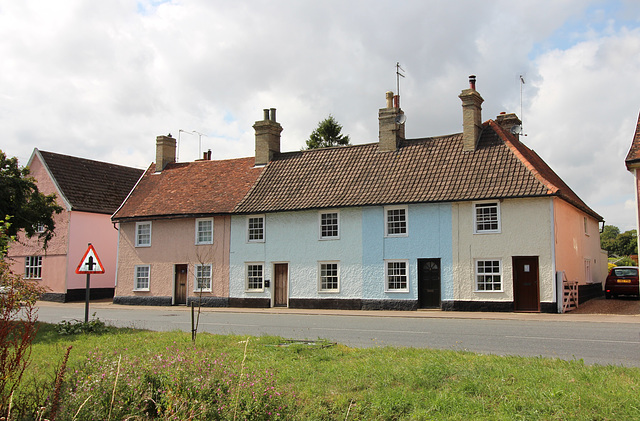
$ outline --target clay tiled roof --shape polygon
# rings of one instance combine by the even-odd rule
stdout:
[[[636,168],[640,162],[640,116],[639,116],[636,129],[632,143],[629,151],[625,160],[628,169],[632,169],[629,167],[635,163]]]
[[[155,164],[151,165],[124,204],[113,216],[114,221],[130,219],[194,216],[231,213],[238,202],[242,199],[258,177],[263,168],[254,168],[254,158],[246,158],[212,161],[200,161],[168,164],[161,173],[155,174]]]
[[[144,171],[139,169],[102,162],[44,151],[37,151],[42,158],[44,164],[60,189],[61,193],[71,206],[71,210],[98,213],[111,214],[121,205]]]
[[[266,166],[255,186],[236,208],[237,213],[255,213],[338,207],[475,200],[484,199],[534,197],[557,195],[601,220],[600,216],[586,206],[546,164],[540,157],[490,120],[485,124],[475,152],[463,152],[461,134],[402,141],[395,152],[379,152],[377,143],[373,144],[321,149],[280,154]]]

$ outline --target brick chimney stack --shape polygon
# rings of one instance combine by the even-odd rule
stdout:
[[[388,152],[397,150],[398,145],[398,141],[405,138],[404,112],[399,108],[399,98],[390,91],[386,92],[386,108],[379,109],[379,152]]]
[[[518,139],[519,139],[521,124],[522,126],[522,122],[515,113],[509,113],[501,112],[496,118],[496,122],[506,131],[511,133]]]
[[[162,135],[156,137],[156,172],[158,173],[162,171],[166,166],[168,164],[176,161],[176,140],[170,134],[166,136]]]
[[[477,141],[481,132],[482,128],[481,105],[484,101],[480,94],[475,90],[476,78],[475,74],[468,77],[469,79],[470,88],[462,91],[459,97],[462,101],[463,115],[463,151],[475,151]]]
[[[273,159],[274,155],[280,153],[280,134],[283,129],[281,125],[276,122],[276,111],[275,107],[270,109],[264,109],[264,119],[261,121],[256,121],[253,127],[255,131],[255,165],[266,165],[269,161]]]

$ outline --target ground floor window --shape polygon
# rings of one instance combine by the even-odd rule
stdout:
[[[319,284],[321,292],[339,292],[339,262],[319,262]]]
[[[386,290],[392,292],[407,292],[409,279],[408,270],[408,260],[387,260],[385,263],[385,268]]]
[[[250,263],[246,265],[246,288],[250,291],[263,290],[264,286],[263,279],[263,264],[259,263]]]
[[[27,279],[41,279],[42,261],[42,256],[27,256],[25,259],[25,273],[24,277]]]
[[[502,281],[501,260],[476,260],[476,291],[502,291]]]
[[[139,291],[149,291],[150,279],[150,265],[135,265],[135,271],[134,290]]]
[[[195,273],[194,292],[211,292],[212,278],[212,264],[196,264],[195,267]]]

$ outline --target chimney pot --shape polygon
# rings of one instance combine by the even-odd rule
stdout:
[[[270,108],[270,120],[274,122],[276,122],[276,108]]]
[[[470,89],[475,90],[476,90],[476,76],[474,75],[470,75],[469,77],[469,81]]]
[[[393,92],[389,91],[387,91],[386,94],[386,108],[393,108],[393,99],[394,95]]]
[[[269,114],[270,110],[269,109],[265,109],[263,110],[264,114],[263,120],[266,121],[270,119]]]

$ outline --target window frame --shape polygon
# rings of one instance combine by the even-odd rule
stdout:
[[[42,278],[42,264],[43,260],[41,255],[35,255],[31,256],[25,256],[25,264],[24,268],[25,270],[24,275],[24,279],[28,279],[41,280]]]
[[[384,235],[391,238],[398,237],[408,237],[409,233],[409,224],[408,205],[398,205],[396,206],[384,206]],[[404,233],[400,233],[390,232],[389,221],[389,212],[395,211],[398,210],[404,210]]]
[[[139,221],[141,222],[136,222],[135,227],[135,247],[151,247],[152,237],[152,222],[150,221]],[[140,238],[139,227],[143,226],[148,224],[149,228],[149,233],[148,235],[149,239],[148,243],[144,243],[140,242]]]
[[[495,201],[491,201],[473,202],[473,234],[494,234],[501,233],[501,210],[500,201],[496,200]],[[478,208],[481,207],[487,208],[489,205],[494,205],[496,209],[496,222],[497,228],[493,229],[478,229]],[[491,224],[492,220],[487,223]]]
[[[254,292],[264,292],[265,288],[265,266],[264,262],[245,262],[245,292],[251,293]],[[260,287],[256,288],[250,288],[250,275],[249,271],[251,266],[261,266],[261,274]]]
[[[140,291],[144,292],[146,291],[150,291],[150,264],[144,265],[134,265],[134,280],[133,291]],[[144,279],[139,276],[138,270],[143,268],[147,268],[146,281],[146,287],[140,287],[139,279]]]
[[[485,293],[504,292],[504,279],[503,274],[504,272],[502,259],[498,258],[478,258],[474,260],[474,280],[475,292],[481,293]],[[500,289],[486,289],[487,282],[485,280],[482,284],[485,285],[485,289],[479,289],[480,284],[479,279],[480,276],[499,276]],[[479,272],[479,262],[498,262],[498,272]],[[489,285],[495,286],[497,282],[493,281]]]
[[[384,262],[385,280],[385,284],[384,288],[386,293],[406,293],[410,291],[410,268],[408,259],[385,259]],[[389,267],[391,263],[403,263],[404,265],[405,274],[404,275],[406,284],[404,288],[391,288],[389,280],[389,276],[403,276],[399,275],[390,274]]]
[[[209,245],[213,244],[214,240],[214,220],[213,216],[208,218],[195,218],[195,245]],[[211,237],[210,240],[200,241],[200,222],[211,222],[211,228],[210,233]]]
[[[318,261],[317,273],[318,289],[318,293],[339,293],[341,285],[340,278],[340,261],[333,260],[331,261]],[[335,279],[336,288],[323,288],[323,265],[335,265],[335,272],[336,270]]]
[[[212,268],[212,264],[194,264],[194,272],[193,291],[194,293],[207,292],[212,292],[213,274]],[[208,288],[201,288],[203,289],[198,288],[199,284],[199,278],[198,273],[199,269],[207,267],[209,271],[208,280]]]
[[[325,211],[327,210],[318,212],[318,236],[319,240],[336,240],[340,239],[340,211],[336,210]],[[323,235],[323,229],[326,225],[323,225],[323,215],[329,215],[332,214],[336,214],[335,221],[335,229],[336,235]]]
[[[264,243],[266,238],[266,220],[265,215],[251,215],[247,216],[246,223],[246,241],[249,243]],[[262,238],[258,239],[251,239],[252,234],[251,221],[253,219],[262,219],[262,228],[261,226],[262,234]]]

